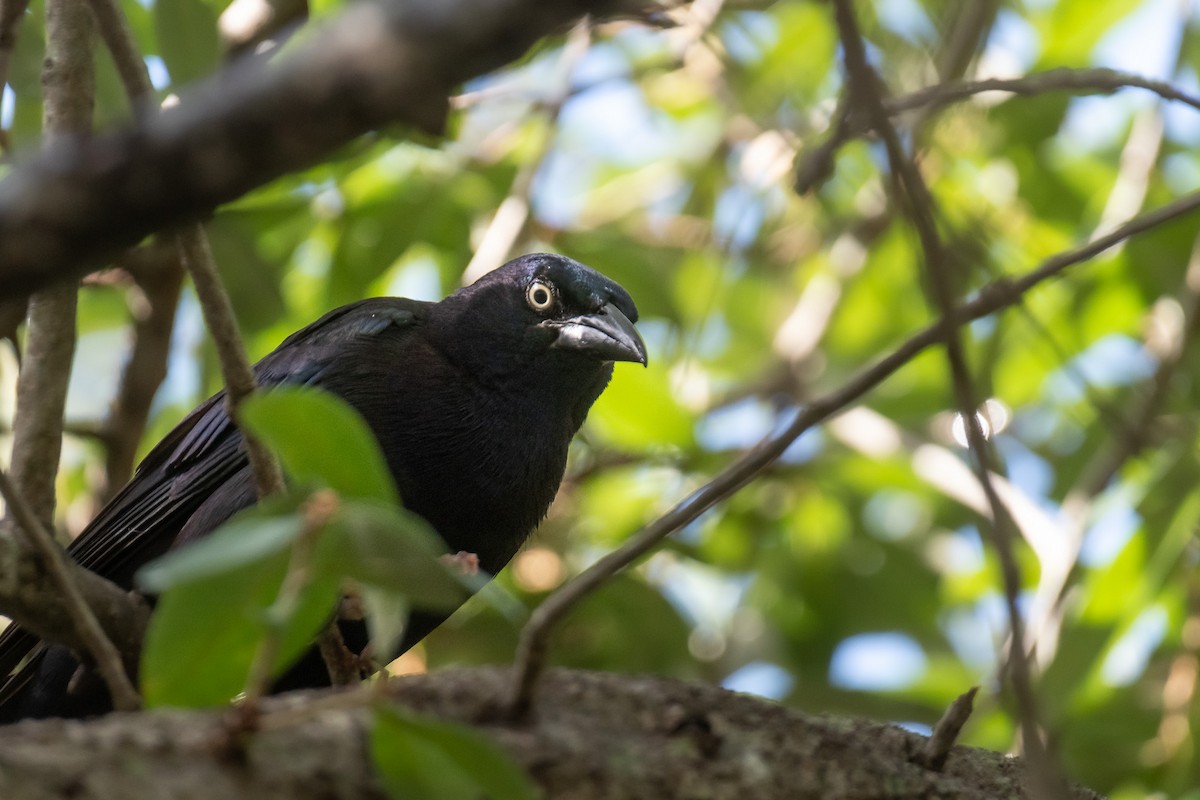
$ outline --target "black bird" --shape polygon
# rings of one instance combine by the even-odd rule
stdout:
[[[646,363],[645,347],[634,327],[637,310],[626,290],[587,266],[558,255],[534,254],[520,257],[435,304],[400,298],[371,298],[339,308],[291,336],[255,366],[258,381],[265,386],[289,383],[317,385],[340,396],[360,412],[376,437],[407,508],[427,519],[452,551],[476,554],[481,569],[493,575],[508,563],[546,513],[564,474],[569,442],[611,378],[614,360]],[[79,564],[127,588],[139,567],[171,548],[211,532],[237,512],[257,502],[241,435],[227,415],[222,391],[194,410],[147,455],[133,478],[67,549]],[[43,644],[33,635],[11,625],[0,637],[0,721],[49,716],[87,716],[111,709],[107,693],[94,678],[71,681],[80,663],[63,646]],[[313,651],[278,684],[290,688],[329,682]],[[403,647],[410,646],[443,620],[445,616],[414,618]],[[34,658],[17,670],[18,663],[32,652]]]

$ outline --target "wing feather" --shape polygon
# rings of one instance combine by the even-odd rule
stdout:
[[[130,589],[136,569],[169,549],[204,501],[231,481],[244,480],[247,461],[240,432],[227,415],[223,390],[202,403],[148,453],[131,481],[99,513],[66,550],[78,564]],[[422,320],[429,304],[398,298],[373,298],[338,308],[290,337],[254,367],[260,387],[291,383],[321,385],[329,369],[342,363],[346,352],[372,337],[404,336]],[[35,667],[43,649],[38,638],[14,624],[0,632],[0,676],[9,676],[0,688],[0,707],[22,692],[36,675]],[[212,520],[203,535],[239,509],[234,508]],[[189,539],[198,531],[189,530]]]

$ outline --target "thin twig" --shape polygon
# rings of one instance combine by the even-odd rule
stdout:
[[[1079,94],[1113,93],[1128,88],[1137,88],[1151,92],[1166,100],[1182,103],[1200,111],[1200,97],[1181,90],[1171,84],[1134,74],[1103,68],[1086,69],[1060,68],[1015,78],[941,83],[898,97],[883,99],[888,115],[892,116],[923,109],[927,114],[987,92],[1004,92],[1025,97],[1057,92],[1071,92]],[[824,182],[838,150],[851,140],[865,134],[875,127],[865,115],[844,118],[840,115],[835,118],[828,135],[808,156],[797,160],[796,185],[798,192],[805,193]]]
[[[40,555],[47,571],[60,592],[80,639],[86,644],[87,649],[112,696],[114,707],[119,710],[135,710],[140,708],[141,701],[125,670],[120,652],[106,634],[73,578],[65,555],[50,533],[4,472],[0,470],[0,491],[12,516]]]
[[[736,493],[776,460],[803,433],[852,404],[929,347],[942,341],[948,322],[944,317],[925,328],[842,386],[806,406],[782,432],[766,438],[692,494],[645,527],[617,549],[605,555],[549,597],[534,612],[521,634],[508,701],[509,712],[520,716],[530,707],[534,687],[543,668],[551,630],[580,600],[715,505]],[[1075,249],[1055,255],[1019,279],[997,281],[983,288],[974,299],[957,308],[953,316],[954,324],[963,325],[1018,303],[1026,292],[1072,266],[1088,260],[1128,238],[1200,209],[1200,191],[1135,218],[1111,233]]]
[[[1009,79],[989,79],[938,84],[883,102],[890,116],[925,107],[938,108],[968,99],[984,92],[995,91],[1024,96],[1032,96],[1055,92],[1094,93],[1111,93],[1128,88],[1137,88],[1149,91],[1167,100],[1179,102],[1200,111],[1200,97],[1183,91],[1169,83],[1150,79],[1139,75],[1103,68],[1083,69],[1060,68]]]
[[[933,771],[941,771],[949,754],[955,743],[961,730],[968,720],[973,710],[974,699],[979,689],[976,685],[956,698],[936,724],[924,745],[911,759],[915,763]]]
[[[156,110],[152,102],[153,88],[146,65],[139,52],[131,29],[123,14],[113,0],[89,0],[100,33],[111,55],[136,117]]]
[[[236,421],[237,406],[256,389],[255,378],[247,357],[228,295],[218,273],[205,232],[199,223],[185,225],[177,234],[181,260],[192,278],[206,324],[214,343],[226,388],[226,403],[230,417]],[[89,0],[105,41],[119,68],[128,96],[135,109],[145,109],[153,90],[147,70],[126,20],[112,0]],[[242,430],[259,498],[282,492],[285,486],[279,466],[267,448],[247,431]]]
[[[216,271],[206,233],[197,222],[187,226],[177,234],[177,248],[180,260],[190,271],[210,333],[214,339],[226,384],[229,413],[236,423],[236,406],[256,388],[253,373],[248,362],[228,297]],[[119,68],[127,93],[136,113],[152,113],[153,89],[149,75],[126,19],[113,0],[90,0],[103,37]],[[268,450],[247,431],[242,430],[259,497],[283,491],[285,485],[280,468]],[[335,620],[318,636],[318,647],[334,685],[345,685],[357,678],[346,666],[353,656],[344,644]],[[156,293],[158,317],[178,298],[178,286],[169,286]],[[130,375],[135,362],[132,355],[126,374]]]
[[[183,282],[183,270],[177,246],[172,237],[162,237],[150,246],[135,251],[121,261],[129,270],[137,286],[126,289],[133,318],[133,340],[120,380],[118,389],[101,429],[105,446],[105,481],[99,500],[106,502],[128,481],[134,467],[138,446],[144,434],[155,394],[166,377],[176,313]],[[136,269],[131,267],[135,260],[139,263]]]
[[[266,633],[259,643],[252,660],[245,689],[245,707],[251,714],[256,713],[258,703],[270,688],[271,673],[282,645],[284,629],[298,608],[302,593],[311,580],[311,567],[317,541],[330,516],[336,512],[339,502],[337,494],[331,490],[320,490],[309,497],[302,509],[303,525],[293,545],[288,567],[276,597],[267,613],[268,620]]]
[[[247,359],[228,295],[217,271],[206,236],[198,224],[179,231],[180,248],[184,263],[192,278],[206,324],[216,349],[226,389],[226,405],[230,418],[236,420],[239,405],[256,390],[255,376]],[[284,492],[285,486],[279,466],[271,453],[254,435],[242,430],[248,457],[253,472],[257,493],[260,498]]]
[[[1024,622],[1018,603],[1022,585],[1014,547],[1015,525],[990,476],[1000,471],[977,415],[979,403],[958,330],[952,272],[936,225],[934,200],[916,166],[906,152],[884,106],[879,78],[869,63],[851,0],[834,0],[834,11],[845,60],[847,89],[851,102],[861,103],[886,148],[890,168],[921,244],[930,288],[940,314],[945,318],[944,343],[958,411],[963,421],[974,470],[991,508],[991,538],[999,559],[1013,645],[1009,650],[1019,721],[1037,792],[1050,798],[1061,779],[1041,741],[1039,705],[1033,688],[1029,659],[1024,647]]]

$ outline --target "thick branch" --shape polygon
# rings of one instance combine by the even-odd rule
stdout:
[[[767,701],[714,688],[657,679],[555,670],[540,687],[550,701],[530,724],[515,726],[491,722],[487,709],[509,675],[495,668],[451,671],[390,682],[387,694],[417,711],[472,725],[494,740],[528,771],[547,799],[594,800],[622,798],[704,797],[713,800],[820,798],[828,800],[881,796],[879,787],[888,787],[890,797],[1023,798],[1020,761],[982,750],[955,746],[940,773],[910,763],[909,755],[921,749],[924,737],[876,722],[810,716]],[[105,717],[89,723],[54,721],[20,723],[0,730],[0,796],[36,800],[122,800],[135,796],[162,800],[232,800],[385,799],[368,760],[369,692],[349,693],[311,693],[264,700],[260,730],[231,743],[226,717],[220,712],[166,712]],[[1096,794],[1076,787],[1066,798],[1093,800]]]
[[[623,7],[619,0],[577,0],[549,3],[532,0],[500,0],[483,4],[459,0],[398,0],[389,4],[357,3],[280,63],[242,62],[186,96],[183,104],[132,130],[89,141],[67,141],[17,167],[0,185],[0,296],[33,290],[57,278],[80,274],[158,229],[191,220],[283,174],[310,165],[365,132],[395,121],[435,129],[442,125],[450,92],[458,83],[509,62],[539,38],[591,12],[603,14]]]

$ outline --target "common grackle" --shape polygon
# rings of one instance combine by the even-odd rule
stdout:
[[[638,311],[626,290],[587,266],[558,255],[532,254],[516,259],[435,304],[400,298],[371,298],[339,308],[291,336],[255,366],[261,386],[289,383],[317,385],[342,397],[362,414],[378,440],[406,507],[425,518],[453,551],[475,554],[481,569],[492,575],[507,564],[545,514],[562,479],[570,440],[611,378],[614,360],[646,363],[645,347],[634,327]],[[257,502],[241,435],[227,415],[221,392],[193,411],[148,454],[133,478],[67,549],[79,564],[129,588],[139,567],[173,547],[209,533],[236,512]],[[109,710],[108,693],[94,680],[72,680],[79,663],[63,646],[43,644],[33,635],[10,625],[0,636],[0,676],[10,676],[0,689],[0,721],[47,716],[84,716]],[[289,688],[329,682],[314,650],[277,685]],[[410,646],[445,618],[426,615],[413,620],[404,646]]]

